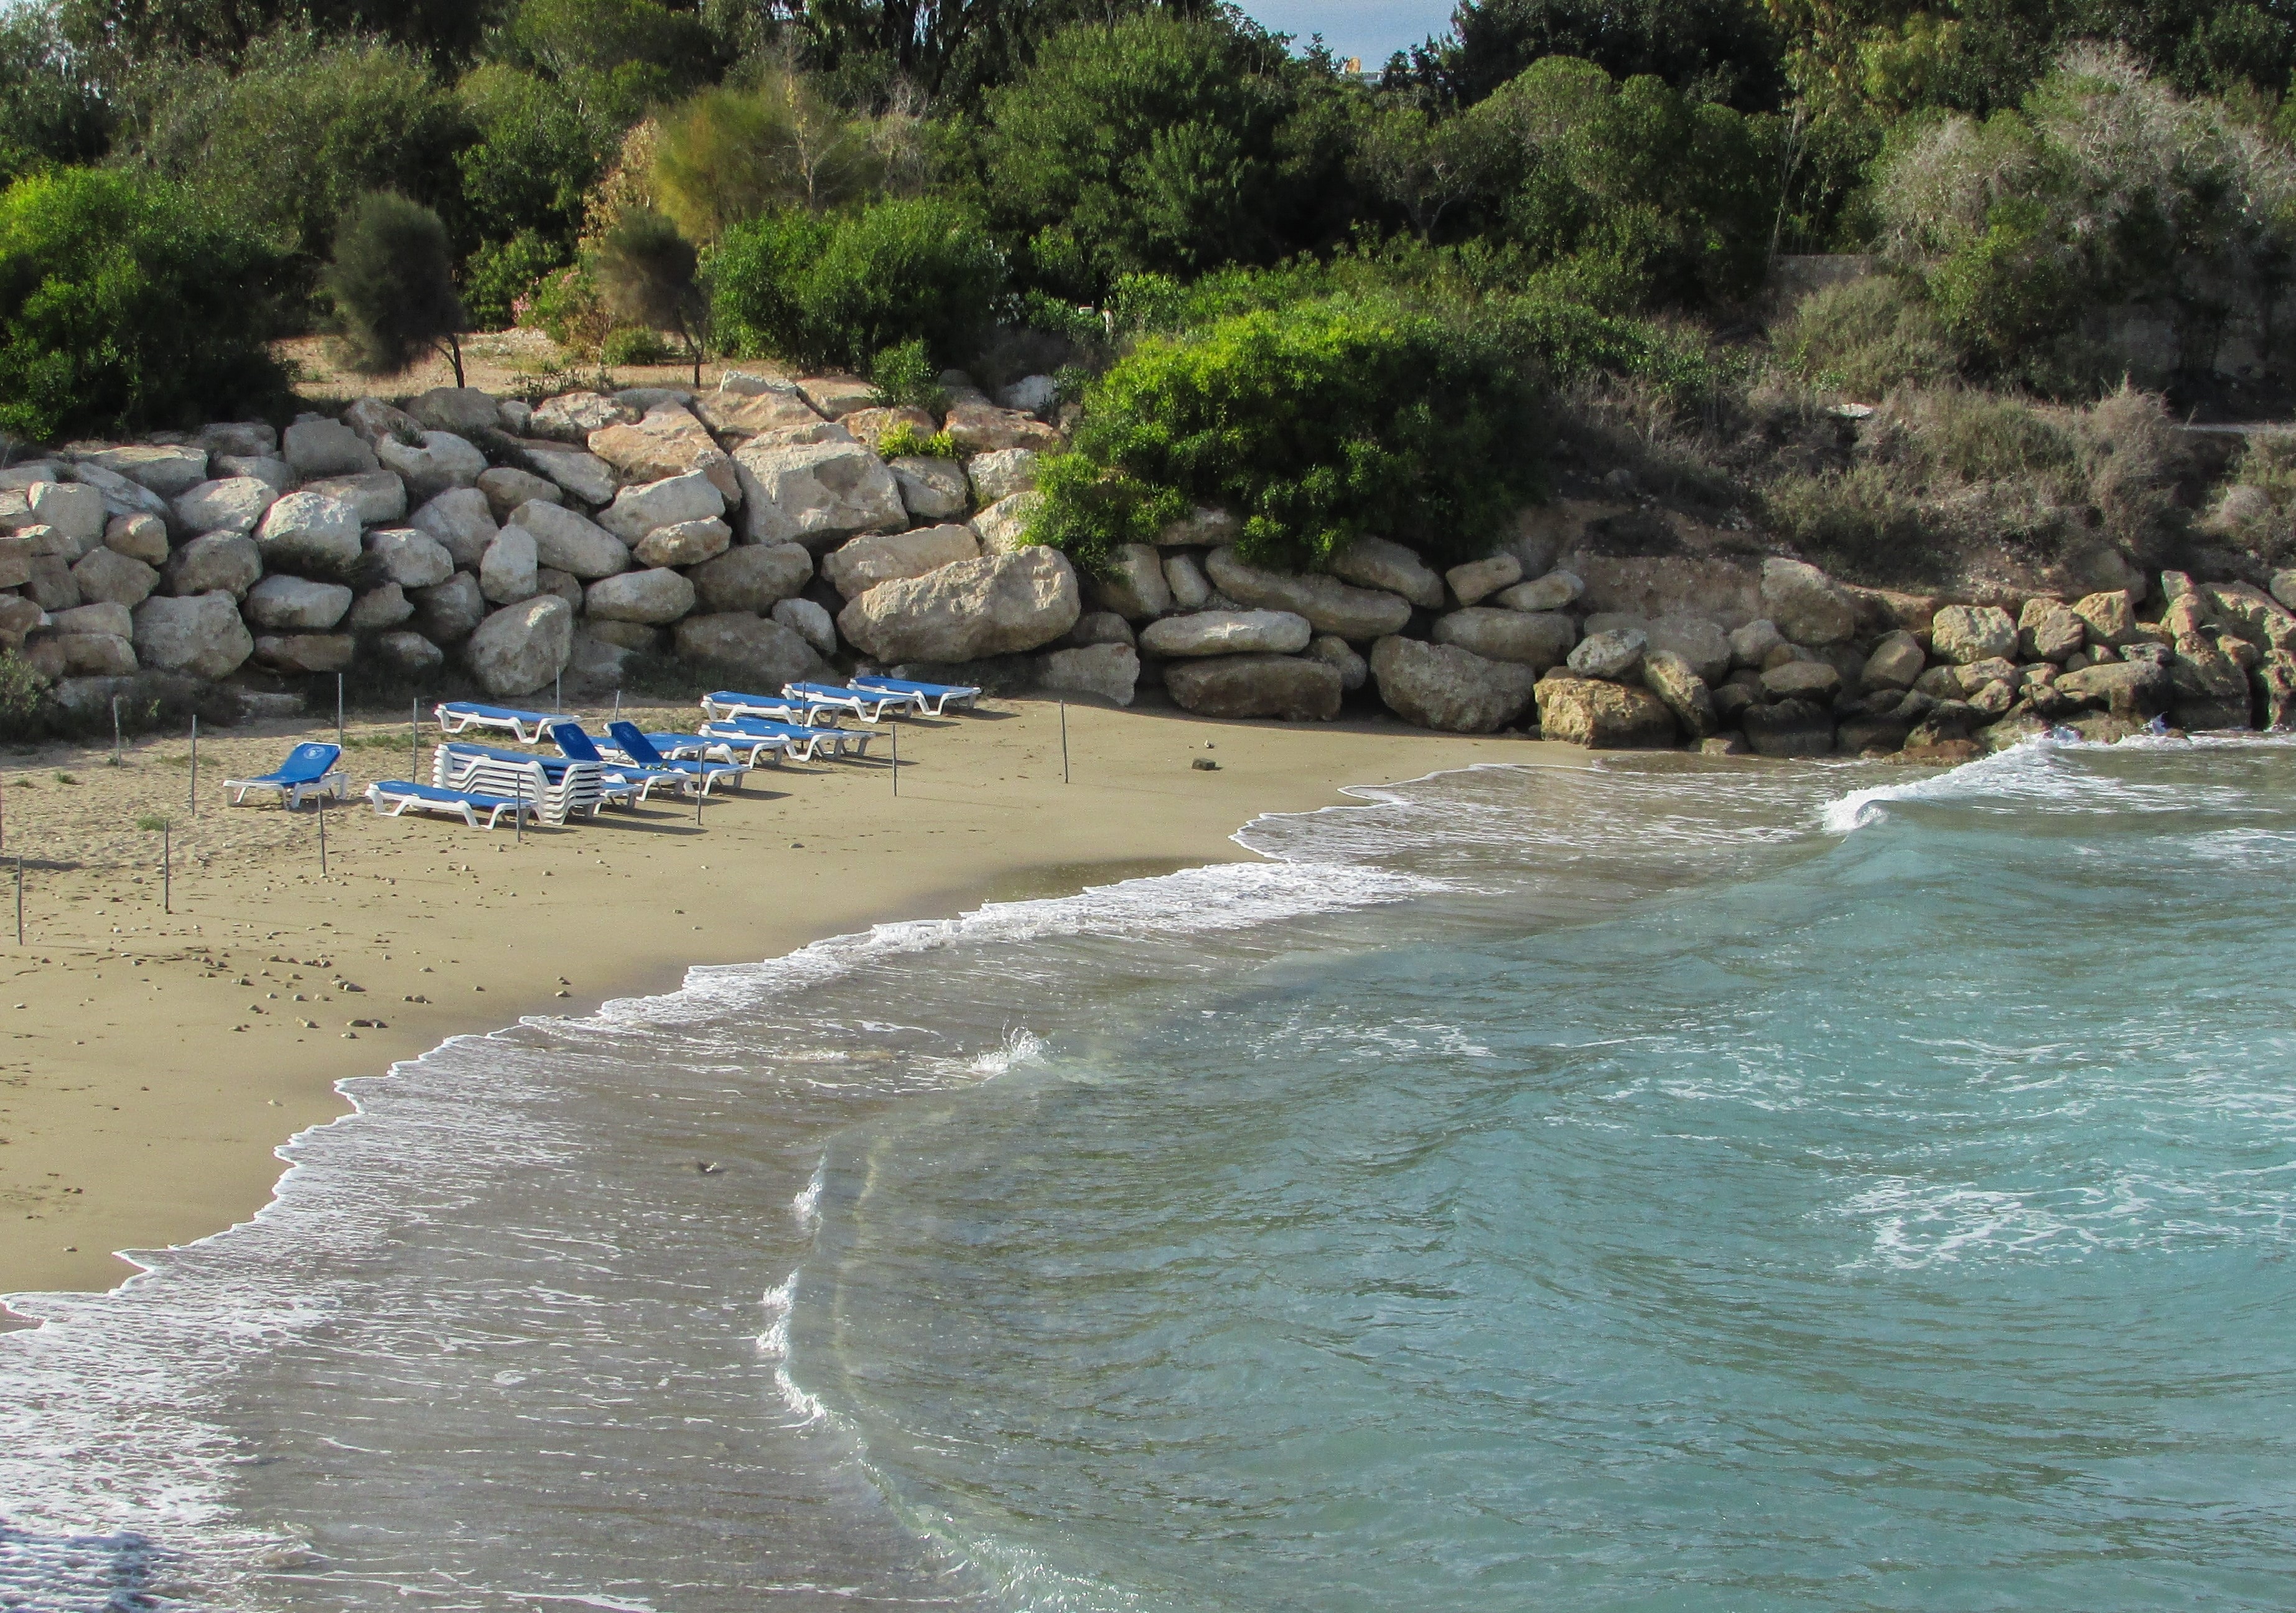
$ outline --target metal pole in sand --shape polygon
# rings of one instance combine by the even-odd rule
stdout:
[[[338,748],[342,748],[344,742],[344,677],[340,671],[337,675],[337,709]]]
[[[1063,699],[1060,704],[1060,723],[1064,785],[1070,781],[1068,733],[1065,718],[1065,703]]]
[[[171,827],[163,821],[162,834],[163,841],[163,914],[171,914]]]
[[[23,860],[20,854],[15,859],[15,909],[17,941],[20,947],[24,942],[23,888]]]
[[[322,802],[316,807],[318,816],[318,841],[323,879],[326,877],[328,864],[326,844],[326,807]]]
[[[110,701],[114,737],[112,764],[116,767],[121,765],[121,734],[119,697],[115,695]]]
[[[892,793],[897,798],[898,794],[898,771],[900,764],[898,754],[898,728],[896,725],[890,730],[891,750]]]
[[[554,714],[562,714],[562,671],[554,674]]]
[[[410,698],[410,760],[409,780],[420,783],[419,759],[419,696]]]
[[[4,787],[0,786],[0,845],[4,845]]]
[[[194,712],[191,718],[190,760],[190,793],[189,810],[192,816],[196,817],[197,808],[198,735],[198,716]]]

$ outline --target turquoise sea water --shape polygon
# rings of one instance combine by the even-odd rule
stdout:
[[[279,1203],[247,1228],[169,1255],[116,1297],[22,1301],[52,1325],[0,1339],[0,1605],[473,1608],[948,1607],[1046,1609],[2269,1609],[2296,1602],[2296,978],[2290,967],[2296,749],[2160,744],[2024,750],[1927,780],[1887,767],[1780,768],[1630,759],[1592,770],[1490,769],[1396,786],[1359,809],[1255,823],[1244,837],[1274,859],[857,937],[763,967],[701,972],[679,995],[456,1044],[357,1092],[365,1114],[300,1140]]]

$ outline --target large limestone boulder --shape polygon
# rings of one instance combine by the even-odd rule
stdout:
[[[1693,738],[1703,739],[1717,733],[1718,724],[1709,686],[1684,655],[1669,650],[1652,650],[1644,659],[1642,674],[1644,687],[1666,705],[1683,731]]]
[[[1034,490],[1015,494],[980,511],[971,523],[980,538],[985,553],[1013,553],[1029,545],[1029,527],[1043,502],[1043,495]]]
[[[498,529],[487,495],[474,488],[448,490],[424,503],[410,518],[411,528],[433,539],[449,553],[455,565],[463,569],[477,568]]]
[[[277,431],[266,421],[209,423],[193,437],[193,445],[208,451],[211,456],[267,457],[276,454],[279,440]]]
[[[1567,660],[1577,640],[1578,629],[1570,617],[1559,612],[1530,613],[1479,606],[1466,608],[1439,618],[1432,631],[1435,643],[1460,646],[1485,659],[1519,663],[1541,672]]]
[[[2175,686],[2167,668],[2150,660],[2103,663],[2062,674],[2049,686],[2055,695],[2084,708],[2105,710],[2117,718],[2141,724],[2169,711],[2176,696]]]
[[[586,390],[554,397],[536,407],[529,421],[528,432],[531,437],[584,446],[592,433],[614,425],[633,423],[639,419],[641,412],[615,399]]]
[[[725,553],[732,546],[732,530],[722,519],[704,518],[659,527],[647,533],[635,547],[632,556],[640,567],[687,567],[701,564]]]
[[[1377,640],[1369,657],[1370,672],[1387,707],[1409,723],[1445,731],[1472,733],[1492,732],[1518,721],[1531,707],[1538,674],[1521,663],[1488,660],[1455,645],[1436,645],[1390,636]]]
[[[361,555],[361,525],[355,508],[341,500],[312,492],[296,492],[282,498],[269,506],[255,531],[255,539],[266,569],[295,572],[317,571],[330,575],[348,570]]]
[[[2086,623],[2060,600],[2038,597],[2025,600],[2017,621],[2017,654],[2022,662],[2046,661],[2061,664],[2083,648],[2086,638]]]
[[[1760,673],[1760,687],[1765,695],[1773,700],[1799,699],[1830,704],[1841,690],[1841,680],[1838,670],[1824,661],[1786,661]]]
[[[616,575],[630,567],[630,552],[621,540],[583,515],[565,507],[540,501],[531,501],[512,513],[512,523],[524,528],[534,535],[540,564],[587,581]]]
[[[1492,598],[1493,603],[1506,609],[1533,613],[1561,611],[1578,602],[1586,590],[1584,581],[1573,572],[1558,569],[1498,591]]]
[[[690,407],[706,426],[723,438],[753,439],[761,437],[782,440],[800,440],[821,431],[829,422],[807,402],[796,385],[734,372],[724,375],[716,392],[697,395]]]
[[[185,597],[153,597],[135,607],[131,639],[143,666],[210,680],[224,679],[238,670],[252,654],[255,642],[244,624],[236,599],[230,592],[217,591]]]
[[[1141,630],[1139,643],[1151,653],[1167,657],[1184,658],[1259,654],[1292,655],[1306,649],[1314,635],[1308,619],[1290,611],[1211,611],[1160,618]]]
[[[424,424],[405,411],[375,398],[367,397],[357,400],[344,410],[340,424],[370,448],[384,439],[392,438],[409,444],[419,443]]]
[[[1213,589],[1196,558],[1188,553],[1181,552],[1163,555],[1162,567],[1175,608],[1185,611],[1203,609],[1212,597]]]
[[[1772,704],[1749,706],[1740,719],[1750,747],[1756,754],[1779,758],[1813,757],[1833,753],[1836,742],[1836,727],[1832,712],[1825,706],[1808,700],[1789,699]]]
[[[1132,621],[1143,621],[1170,612],[1175,603],[1159,550],[1152,546],[1134,543],[1119,546],[1111,555],[1106,572],[1095,579],[1095,591],[1102,605]]]
[[[1386,591],[1353,587],[1333,577],[1315,575],[1281,575],[1253,567],[1238,559],[1233,547],[1211,550],[1205,562],[1210,580],[1220,591],[1242,604],[1264,609],[1291,612],[1305,618],[1316,630],[1355,641],[1395,633],[1410,621],[1409,601]]]
[[[2083,622],[2087,642],[2118,647],[2136,642],[2146,637],[2136,621],[2132,597],[2126,590],[2107,590],[2083,597],[2070,607],[2072,613]]]
[[[353,589],[340,585],[312,581],[283,574],[267,575],[250,589],[244,603],[244,613],[253,626],[268,630],[288,632],[326,631],[338,626],[353,603]]]
[[[804,547],[794,543],[741,546],[696,567],[690,575],[696,587],[697,609],[707,613],[734,612],[765,613],[801,591],[815,573],[813,556]]]
[[[165,520],[172,519],[172,507],[166,498],[132,480],[93,462],[78,462],[61,467],[62,478],[94,490],[101,500],[106,518],[147,513]]]
[[[837,620],[841,637],[880,662],[960,662],[1034,650],[1066,634],[1082,613],[1077,577],[1066,557],[1047,547],[1032,547],[1018,552],[955,563],[922,577],[887,582],[848,604]]]
[[[45,611],[54,612],[75,607],[81,602],[77,583],[66,561],[60,555],[40,555],[30,556],[27,564],[28,575],[23,593]]]
[[[414,626],[424,636],[439,645],[454,645],[469,636],[486,617],[487,607],[478,579],[471,572],[458,571],[439,585],[411,591],[417,608]]]
[[[858,532],[900,530],[909,518],[893,474],[872,451],[855,442],[804,444],[751,444],[738,450],[733,461],[742,490],[750,540],[760,543],[798,541],[818,553]]]
[[[175,498],[174,510],[182,529],[193,533],[251,531],[280,495],[268,482],[253,477],[234,477],[197,484]]]
[[[877,389],[868,382],[851,375],[826,374],[801,376],[794,383],[800,395],[818,412],[830,420],[840,420],[877,407],[880,396]]]
[[[690,616],[678,622],[672,636],[677,658],[720,669],[742,687],[775,691],[786,682],[822,680],[829,672],[816,646],[782,622],[743,612]]]
[[[196,538],[173,553],[162,570],[162,581],[168,594],[182,597],[194,597],[220,591],[237,597],[244,595],[263,574],[263,555],[253,539],[237,534],[219,533]]]
[[[488,466],[480,449],[457,434],[432,430],[422,432],[419,445],[411,445],[390,437],[379,440],[373,452],[381,467],[396,473],[405,484],[410,499],[426,501],[452,488],[475,489],[477,479]]]
[[[1647,636],[1640,629],[1613,629],[1588,634],[1570,654],[1566,662],[1571,672],[1582,678],[1622,681],[1638,679],[1649,646]]]
[[[463,651],[463,662],[485,691],[499,699],[527,695],[546,687],[566,667],[572,644],[575,613],[562,599],[545,595],[505,607],[487,617],[471,635]]]
[[[562,504],[566,497],[562,490],[554,481],[526,470],[510,466],[494,466],[480,475],[475,489],[485,496],[492,517],[498,523],[507,519],[519,506],[537,498],[549,503]]]
[[[28,636],[24,654],[33,669],[50,679],[125,677],[138,671],[138,662],[131,639],[118,634],[96,632],[62,634],[50,630],[36,630]]]
[[[769,613],[772,620],[797,633],[824,657],[833,655],[838,648],[834,620],[825,608],[814,601],[800,597],[788,597],[775,602]]]
[[[896,533],[865,534],[850,539],[822,558],[819,572],[846,598],[851,599],[884,582],[923,575],[950,563],[978,558],[981,553],[978,538],[967,525],[946,524]]]
[[[293,674],[317,674],[347,671],[356,657],[357,639],[348,633],[284,633],[257,635],[253,660],[275,671]]]
[[[367,533],[364,543],[387,578],[406,588],[429,588],[443,581],[455,570],[455,559],[447,546],[425,532],[412,529],[381,529]]]
[[[1137,651],[1129,644],[1098,643],[1054,650],[1046,655],[1037,685],[1041,689],[1072,695],[1080,694],[1103,698],[1120,707],[1130,705],[1135,698],[1140,666]]]
[[[660,527],[722,516],[726,508],[725,497],[706,473],[691,472],[657,481],[622,487],[611,505],[596,516],[598,525],[634,546],[648,533]]]
[[[203,449],[189,446],[134,444],[104,449],[80,456],[84,463],[97,465],[137,483],[165,498],[173,498],[208,479],[208,455]]]
[[[369,634],[397,628],[413,618],[415,607],[398,583],[387,581],[357,597],[341,626],[353,634]]]
[[[480,591],[487,600],[499,605],[520,602],[540,593],[538,549],[532,532],[516,524],[498,531],[485,549],[478,572]]]
[[[1924,671],[1926,657],[1921,646],[1910,632],[1898,630],[1884,636],[1875,646],[1861,670],[1859,683],[1864,690],[1908,689]]]
[[[649,483],[693,472],[701,472],[716,485],[729,505],[739,503],[744,495],[732,462],[704,425],[689,409],[674,400],[653,404],[636,423],[611,424],[589,434],[588,450],[612,466],[625,482]]]
[[[1343,690],[1340,671],[1324,661],[1292,655],[1255,654],[1177,662],[1166,670],[1166,687],[1175,702],[1193,713],[1219,718],[1278,718],[1288,720],[1327,720],[1339,715]]]
[[[596,455],[565,444],[537,440],[523,440],[517,445],[525,468],[555,484],[564,495],[591,506],[605,504],[615,496],[620,481],[613,467]]]
[[[409,402],[406,411],[424,428],[469,438],[500,428],[500,416],[496,399],[480,389],[463,387],[436,387],[422,392]]]
[[[1325,662],[1340,672],[1344,691],[1352,692],[1364,687],[1369,679],[1368,662],[1343,640],[1329,634],[1312,638],[1307,652],[1309,657]]]
[[[1562,675],[1547,677],[1537,684],[1537,702],[1542,737],[1593,749],[1623,749],[1672,748],[1677,743],[1676,720],[1667,703],[1645,687],[1604,679]]]
[[[1937,610],[1931,623],[1931,648],[1938,660],[1964,665],[1986,660],[2014,656],[2018,643],[2017,626],[2005,611],[1997,606],[1948,605]]]
[[[900,497],[911,517],[930,523],[963,515],[971,504],[969,482],[963,466],[956,461],[905,455],[888,462]]]
[[[1013,449],[1025,449],[1041,452],[1058,451],[1062,443],[1058,432],[1024,413],[997,408],[994,405],[959,399],[950,403],[942,425],[962,452],[973,457]]]
[[[211,455],[209,462],[210,480],[250,478],[263,481],[278,494],[292,490],[297,483],[294,473],[284,460],[274,457]]]
[[[2285,643],[2296,633],[2296,617],[2264,591],[2246,583],[2229,582],[2201,584],[2198,591],[2208,613],[2210,622],[2232,632],[2260,648]]]
[[[72,576],[84,602],[106,602],[130,608],[150,596],[159,585],[160,574],[154,568],[107,547],[96,547],[72,566]]]
[[[323,494],[343,500],[357,511],[362,524],[371,526],[394,523],[405,518],[408,506],[407,485],[395,473],[385,469],[368,473],[317,479],[306,482],[301,490]]]
[[[682,573],[663,567],[644,570],[627,572],[592,582],[586,591],[586,613],[593,618],[632,621],[658,626],[666,625],[691,613],[697,599],[694,584]]]
[[[1760,592],[1764,613],[1791,642],[1816,646],[1845,642],[1854,636],[1857,623],[1856,604],[1848,592],[1820,570],[1805,563],[1773,556],[1762,564]]]
[[[965,463],[964,471],[976,498],[983,505],[993,504],[1015,493],[1031,490],[1037,486],[1038,455],[1033,449],[1015,448],[976,455]]]
[[[1159,547],[1210,547],[1234,545],[1241,532],[1242,522],[1233,512],[1220,507],[1197,506],[1188,516],[1169,523],[1159,531],[1156,540]]]
[[[1414,551],[1387,539],[1368,536],[1358,539],[1332,555],[1327,567],[1332,575],[1346,582],[1400,596],[1411,603],[1431,610],[1439,610],[1444,603],[1444,580],[1426,565]]]
[[[1446,572],[1445,580],[1463,606],[1472,606],[1505,589],[1518,585],[1523,578],[1521,558],[1509,551],[1454,567]]]
[[[112,518],[131,519],[135,516],[114,517],[108,512],[103,497],[94,488],[78,483],[40,481],[25,490],[25,506],[31,523],[48,527],[62,543],[57,551],[75,559],[98,543]]]
[[[127,607],[112,602],[94,602],[54,613],[50,624],[53,631],[64,635],[94,634],[125,638],[132,634],[132,614]]]
[[[434,671],[444,665],[444,651],[419,633],[408,630],[382,633],[374,642],[374,653],[381,664],[404,675],[419,676]]]
[[[153,516],[141,514],[111,519],[105,525],[102,539],[105,547],[155,568],[165,564],[171,550],[167,525]]]

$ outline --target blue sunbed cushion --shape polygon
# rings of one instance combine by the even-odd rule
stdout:
[[[447,804],[468,804],[490,810],[525,804],[508,798],[461,791],[407,781],[381,781],[372,787],[387,797],[401,797]]]
[[[341,754],[340,748],[333,745],[313,742],[297,745],[279,769],[262,778],[243,781],[250,785],[291,785],[317,782],[333,769]]]

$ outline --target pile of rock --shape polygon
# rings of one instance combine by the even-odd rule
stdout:
[[[73,442],[0,471],[0,644],[20,651],[70,700],[89,682],[155,671],[260,688],[285,675],[339,671],[363,661],[416,677],[455,661],[490,695],[523,697],[562,678],[586,693],[617,687],[634,654],[678,655],[734,682],[766,688],[826,674],[831,657],[967,658],[1036,651],[1069,633],[1080,612],[1076,576],[1059,555],[988,545],[967,519],[980,506],[984,531],[1009,532],[1025,512],[1037,453],[1058,446],[1050,382],[1037,376],[1000,403],[952,374],[946,416],[880,407],[866,385],[842,376],[783,381],[734,374],[706,393],[672,388],[570,393],[532,406],[472,389],[435,388],[401,408],[366,398],[333,418],[307,414],[280,431],[264,422],[226,423],[132,443]],[[898,426],[954,440],[958,457],[883,457],[874,443]]]

